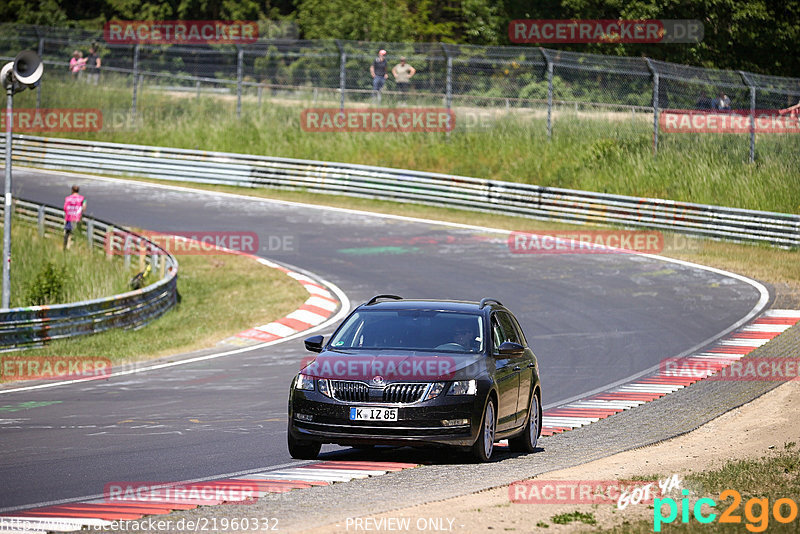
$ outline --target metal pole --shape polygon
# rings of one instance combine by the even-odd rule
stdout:
[[[41,84],[39,84],[36,90],[37,94],[36,99],[36,109],[38,110],[41,106]],[[44,37],[39,39],[38,54],[40,58],[43,56],[44,44]]]
[[[655,73],[653,79],[653,107],[654,111],[653,116],[653,147],[654,155],[657,154],[659,141],[659,102],[658,98],[659,92],[659,77],[658,73]]]
[[[755,141],[755,117],[756,95],[756,88],[745,72],[740,70],[738,72],[745,85],[749,87],[750,93],[750,141],[749,162],[754,163]]]
[[[446,65],[446,107],[449,111],[451,109],[452,97],[452,57],[448,54]]]
[[[340,86],[340,110],[344,111],[345,101],[346,79],[346,60],[347,56],[345,51],[338,38],[335,43],[339,49],[340,53],[340,74],[339,78]]]
[[[240,46],[238,46],[237,59],[237,118],[241,118],[242,87],[243,75],[243,48]]]
[[[137,99],[138,77],[138,68],[140,45],[136,44],[134,48],[133,71],[133,92],[132,96],[131,119],[131,125],[135,124],[136,115],[137,109]]]
[[[12,133],[13,111],[13,87],[8,87],[7,92],[6,123],[5,178],[4,185],[4,221],[3,244],[3,276],[2,299],[2,308],[6,309],[10,308],[10,288],[11,234],[12,188],[11,190],[12,170]]]
[[[548,60],[547,68],[548,76],[547,119],[547,135],[549,141],[552,135],[552,114],[553,92],[553,63]]]
[[[754,164],[755,140],[755,119],[756,97],[756,89],[753,85],[750,88],[750,143],[749,162]]]
[[[653,151],[655,156],[657,154],[659,141],[659,93],[660,91],[659,86],[660,82],[659,78],[659,74],[649,58],[644,58],[653,76]]]

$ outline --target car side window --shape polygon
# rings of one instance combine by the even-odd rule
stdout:
[[[520,342],[523,346],[527,346],[527,341],[525,336],[524,331],[520,325],[516,317],[511,316],[512,321],[514,325],[520,340]]]
[[[507,313],[502,312],[498,312],[496,316],[504,334],[503,342],[513,342],[518,344],[522,344],[512,319]]]
[[[498,321],[496,314],[492,315],[491,324],[492,335],[493,345],[493,354],[499,354],[499,346],[503,343],[505,336],[501,326]]]

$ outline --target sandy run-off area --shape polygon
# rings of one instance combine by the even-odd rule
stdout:
[[[800,382],[786,383],[755,400],[711,421],[692,432],[654,445],[617,454],[572,468],[546,473],[535,479],[541,481],[564,481],[568,484],[581,481],[609,481],[639,477],[651,478],[658,475],[669,479],[675,473],[680,478],[690,473],[718,468],[733,459],[758,458],[782,450],[787,443],[800,441]],[[617,504],[567,504],[513,503],[510,498],[509,485],[469,495],[362,518],[356,518],[308,531],[315,534],[370,532],[445,532],[468,533],[503,532],[570,532],[612,527],[623,522],[646,519],[653,523],[653,509],[644,503],[618,510]],[[564,525],[554,524],[551,517],[576,511],[591,513],[597,521],[596,526],[575,522]],[[678,491],[671,494],[677,499],[681,498]]]

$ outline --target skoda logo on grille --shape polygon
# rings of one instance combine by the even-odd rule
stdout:
[[[382,376],[378,375],[378,376],[373,377],[372,381],[371,381],[373,385],[377,386],[381,386],[385,385],[385,382]]]

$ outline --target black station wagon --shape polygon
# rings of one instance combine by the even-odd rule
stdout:
[[[418,300],[406,300],[394,295],[378,295],[355,309],[337,329],[326,344],[319,334],[305,340],[306,349],[319,354],[305,365],[292,382],[289,397],[288,449],[293,458],[316,459],[323,442],[358,447],[376,445],[413,446],[452,446],[470,448],[478,461],[490,461],[496,441],[507,438],[512,451],[533,452],[541,431],[541,389],[536,359],[514,315],[497,300],[485,298],[479,302]]]

